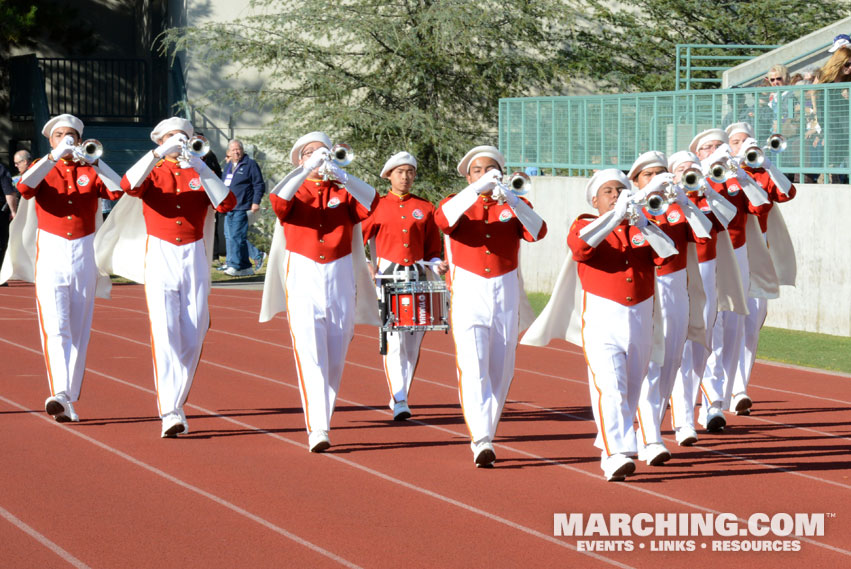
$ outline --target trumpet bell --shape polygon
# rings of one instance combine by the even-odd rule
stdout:
[[[201,158],[207,154],[210,150],[210,143],[204,136],[196,135],[191,138],[186,144],[186,152],[191,156]]]
[[[688,192],[698,191],[701,186],[701,180],[703,177],[702,173],[696,168],[687,169],[682,175],[681,180],[683,188]]]
[[[669,204],[665,196],[660,193],[652,193],[646,197],[645,207],[648,213],[653,216],[662,215],[667,211]]]
[[[90,163],[97,161],[103,155],[103,145],[97,139],[86,139],[79,147],[81,157],[86,161]]]
[[[779,153],[785,151],[787,147],[787,142],[785,137],[782,134],[776,133],[769,136],[767,143],[767,148],[773,152]]]
[[[517,195],[522,195],[526,193],[531,186],[531,178],[523,172],[518,171],[511,174],[508,181],[509,188]]]
[[[727,177],[727,169],[726,165],[720,162],[716,162],[710,166],[709,172],[710,172],[709,179],[716,183],[722,184],[726,181]]]
[[[330,154],[331,159],[340,167],[346,166],[352,162],[354,158],[354,154],[352,149],[347,143],[337,143],[332,148]]]
[[[757,168],[761,167],[765,160],[764,152],[758,147],[754,146],[746,149],[743,155],[745,164],[752,168]]]

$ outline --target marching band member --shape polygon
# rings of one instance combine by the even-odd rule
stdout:
[[[380,174],[381,178],[388,179],[391,185],[390,191],[380,199],[372,213],[362,224],[364,243],[371,242],[370,249],[377,273],[392,274],[397,267],[414,267],[420,275],[424,274],[422,267],[415,264],[421,261],[440,262],[441,246],[440,235],[434,220],[434,205],[410,192],[417,173],[417,161],[409,152],[399,152],[388,159]],[[420,347],[424,334],[423,330],[408,333],[396,332],[387,335],[387,354],[383,358],[385,372],[391,397],[390,406],[396,420],[404,420],[412,416],[407,400],[419,356]]]
[[[265,321],[281,310],[280,301],[285,300],[308,436],[308,447],[311,452],[322,452],[330,447],[329,429],[349,344],[353,336],[357,310],[362,321],[378,324],[374,289],[366,267],[360,224],[378,204],[378,196],[372,187],[343,170],[329,159],[330,139],[324,132],[313,132],[300,137],[291,148],[290,158],[295,168],[270,193],[271,204],[280,222],[270,252],[260,320]],[[360,290],[364,277],[368,284]]]
[[[699,279],[702,285],[704,302],[702,309],[703,336],[698,340],[687,338],[682,349],[682,359],[670,397],[671,418],[676,440],[680,446],[691,446],[699,440],[694,427],[694,409],[699,387],[704,373],[712,339],[712,333],[717,315],[718,299],[716,273],[716,260],[719,232],[723,232],[724,242],[732,252],[726,232],[726,226],[735,214],[737,209],[702,181],[703,196],[697,191],[690,192],[688,197],[712,222],[709,239],[696,240],[694,244],[698,263]],[[680,150],[669,158],[668,167],[676,183],[682,183],[682,177],[685,172],[693,169],[700,170],[700,161],[694,153]],[[725,278],[735,277],[738,284],[738,272],[734,271]],[[692,285],[690,278],[689,289]]]
[[[600,216],[581,214],[569,229],[567,243],[576,265],[583,292],[582,305],[582,342],[587,364],[592,409],[598,432],[594,445],[601,449],[601,467],[607,480],[620,481],[635,471],[635,464],[631,457],[637,454],[636,437],[633,427],[641,386],[647,372],[652,348],[654,279],[654,250],[642,229],[650,223],[640,210],[630,207],[629,181],[620,170],[607,169],[595,173],[586,186],[586,199]],[[631,226],[629,219],[634,213],[636,224]]]
[[[668,461],[672,456],[662,441],[661,425],[682,358],[683,348],[689,329],[690,299],[687,276],[688,244],[710,238],[712,224],[694,204],[688,200],[684,191],[674,184],[674,178],[668,171],[668,158],[662,152],[650,151],[639,156],[627,175],[639,191],[665,193],[666,189],[675,192],[677,203],[670,203],[664,212],[656,215],[645,209],[645,214],[669,236],[679,252],[666,258],[656,258],[655,305],[656,312],[654,336],[663,338],[660,342],[664,356],[651,359],[638,401],[638,457],[649,465],[658,466]]]
[[[730,310],[719,311],[713,331],[712,348],[704,373],[701,389],[705,399],[698,420],[711,432],[721,431],[727,423],[722,411],[729,406],[729,396],[727,389],[732,387],[739,359],[740,350],[744,332],[744,316],[746,307],[742,307],[741,313]],[[748,214],[758,214],[770,203],[765,193],[744,170],[738,168],[723,184],[708,180],[710,186],[736,207],[736,215],[730,220],[727,230],[734,250],[743,290],[747,291],[750,284],[746,229]],[[727,133],[720,129],[709,129],[697,134],[690,144],[689,150],[698,156],[706,173],[717,162],[729,163],[730,158]]]
[[[144,283],[150,323],[153,366],[159,415],[162,420],[161,437],[169,438],[188,433],[188,426],[183,408],[191,388],[210,321],[208,298],[210,290],[210,267],[204,239],[206,219],[212,215],[211,206],[221,213],[231,211],[237,200],[199,156],[187,156],[183,151],[195,131],[190,121],[177,117],[161,120],[149,136],[158,147],[141,158],[122,178],[121,185],[128,195],[141,199],[146,231],[144,262]]]
[[[78,421],[78,416],[73,407],[80,395],[91,326],[98,276],[93,245],[95,229],[100,221],[100,198],[117,199],[122,195],[117,183],[117,176],[101,161],[91,161],[82,154],[79,145],[84,126],[81,120],[71,114],[62,114],[48,121],[41,132],[49,141],[52,151],[40,160],[36,160],[21,177],[16,187],[24,199],[34,199],[37,228],[35,244],[34,278],[42,344],[51,394],[45,402],[45,410],[59,422]],[[26,222],[27,209],[22,206],[15,220],[18,224]]]
[[[545,237],[547,225],[526,200],[499,186],[505,161],[503,154],[494,146],[477,146],[468,152],[458,164],[457,171],[469,184],[465,189],[444,199],[439,205],[435,217],[438,226],[447,236],[447,256],[451,286],[451,325],[455,344],[460,403],[471,438],[471,446],[476,467],[491,467],[496,458],[492,443],[513,376],[518,333],[521,296],[526,297],[519,278],[518,259],[520,239],[533,242]]]
[[[746,391],[755,358],[761,328],[767,316],[767,297],[748,295],[748,311],[744,327],[744,340],[732,389],[732,397],[729,409],[737,414],[749,414],[753,403]],[[770,216],[774,215],[775,223],[781,224],[785,232],[785,223],[777,219],[779,212],[773,205],[791,200],[795,197],[797,190],[790,180],[775,166],[768,157],[764,155],[761,167],[753,168],[743,162],[742,167],[767,193],[771,201],[757,216],[761,233],[765,241],[768,228]],[[752,126],[744,121],[728,126],[726,130],[732,154],[741,158],[748,149],[758,147]],[[786,250],[787,260],[776,254],[778,242],[773,241],[771,252],[779,276],[783,274],[781,263],[787,265],[794,262],[794,250]],[[791,280],[779,284],[794,284],[794,276]]]

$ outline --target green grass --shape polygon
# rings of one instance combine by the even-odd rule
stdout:
[[[757,358],[821,369],[851,373],[851,338],[824,334],[795,331],[768,327],[764,327],[761,332]],[[545,293],[528,293],[529,301],[536,314],[541,312],[549,299],[549,295]]]

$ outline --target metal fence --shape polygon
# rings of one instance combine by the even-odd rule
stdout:
[[[148,71],[146,62],[141,59],[97,59],[39,58],[38,62],[43,74],[51,114],[72,113],[83,119],[114,120],[144,122],[150,120]]]
[[[725,127],[734,122],[745,121],[754,126],[758,140],[763,144],[771,133],[780,132],[788,139],[787,151],[773,159],[787,174],[797,174],[847,176],[851,171],[851,111],[850,83],[721,90],[698,90],[617,95],[519,98],[500,99],[499,108],[499,144],[511,168],[535,166],[539,168],[567,170],[572,174],[583,175],[594,169],[614,167],[627,170],[638,155],[649,150],[659,150],[669,154],[686,148],[697,133],[708,128]]]
[[[706,44],[676,44],[676,90],[687,90],[700,87],[700,84],[711,84],[719,88],[722,83],[722,72],[745,61],[749,61],[762,52],[770,51],[781,46],[777,45],[734,44],[723,45]]]

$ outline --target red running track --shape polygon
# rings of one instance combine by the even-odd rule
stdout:
[[[4,365],[0,395],[0,567],[396,567],[689,567],[847,567],[851,561],[851,404],[850,377],[758,363],[751,384],[756,407],[751,417],[730,417],[726,433],[701,435],[697,447],[679,449],[668,429],[664,434],[675,459],[663,467],[640,466],[626,483],[605,483],[600,472],[582,354],[563,341],[546,348],[519,347],[516,374],[496,443],[498,461],[494,470],[475,469],[458,403],[451,337],[440,333],[427,334],[411,397],[414,421],[393,423],[374,329],[358,327],[350,349],[331,433],[332,450],[320,455],[308,453],[286,318],[258,324],[259,291],[216,288],[210,298],[212,323],[187,409],[191,434],[172,441],[159,438],[143,289],[135,285],[115,286],[112,301],[97,300],[78,424],[57,425],[42,410],[48,388],[38,336],[33,287],[17,283],[0,290],[0,356]],[[731,514],[743,529],[751,514],[825,514],[824,535],[809,537],[701,537],[679,532],[679,537],[583,537],[554,535],[554,513],[595,514]],[[768,553],[712,551],[714,547],[768,539],[800,550]],[[629,540],[633,551],[579,551],[595,539],[610,548]],[[655,552],[661,541],[686,548],[692,540],[695,552]]]

